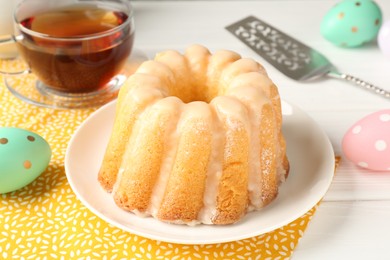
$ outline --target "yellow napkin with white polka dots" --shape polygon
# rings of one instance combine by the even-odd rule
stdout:
[[[297,245],[317,207],[315,207],[301,217],[289,224],[272,232],[248,239],[227,243],[204,245],[181,245],[152,240],[132,234],[110,225],[87,209],[76,197],[67,181],[64,169],[64,156],[70,138],[78,126],[95,110],[93,109],[63,110],[48,109],[30,105],[16,98],[8,91],[0,76],[0,127],[19,127],[35,132],[47,140],[52,150],[52,158],[49,166],[33,183],[15,192],[0,195],[0,259],[142,259],[288,259]]]

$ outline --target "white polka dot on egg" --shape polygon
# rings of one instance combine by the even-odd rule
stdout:
[[[355,126],[352,130],[352,133],[355,134],[359,134],[361,132],[362,128],[360,125]]]
[[[375,149],[378,151],[384,151],[387,147],[387,143],[383,140],[379,140],[375,142]]]
[[[381,114],[379,117],[380,120],[384,122],[389,122],[390,120],[390,114]]]
[[[357,164],[361,167],[366,168],[368,167],[368,164],[365,162],[360,162]]]

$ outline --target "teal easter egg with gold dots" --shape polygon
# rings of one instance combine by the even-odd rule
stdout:
[[[42,137],[35,133],[20,128],[4,127],[0,127],[0,193],[7,193],[22,188],[36,179],[47,167],[51,158],[51,150],[49,144]]]
[[[321,23],[321,33],[324,38],[336,45],[344,47],[357,47],[376,38],[382,23],[382,13],[378,5],[374,1],[368,0],[346,0],[340,2],[327,12]]]

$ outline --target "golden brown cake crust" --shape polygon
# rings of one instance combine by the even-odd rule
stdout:
[[[203,197],[207,173],[207,167],[209,163],[211,147],[211,128],[212,122],[203,120],[203,116],[210,112],[208,106],[202,102],[196,103],[194,102],[186,108],[194,107],[192,108],[198,111],[196,115],[189,115],[184,111],[181,123],[178,127],[178,131],[182,132],[179,142],[176,156],[166,189],[158,214],[158,218],[170,222],[180,221],[189,222],[197,219],[198,214],[203,205]]]
[[[118,184],[115,188],[114,198],[116,203],[121,207],[127,210],[137,210],[141,212],[146,211],[150,203],[150,199],[160,171],[160,166],[162,162],[165,148],[164,139],[162,136],[166,136],[168,131],[172,131],[172,124],[179,113],[181,103],[175,99],[168,100],[174,102],[167,102],[167,99],[162,99],[156,104],[141,114],[134,126],[134,132],[127,144],[126,151],[123,156]],[[159,106],[167,108],[163,110],[157,109]],[[164,105],[160,103],[168,103],[171,105]]]
[[[148,105],[163,97],[163,95],[161,91],[155,89],[156,86],[162,86],[160,79],[158,77],[141,74],[136,74],[127,81],[120,91],[116,107],[117,112],[115,116],[114,124],[110,139],[98,176],[98,180],[104,189],[111,192],[116,181],[118,172],[123,159],[127,142],[132,132],[133,126],[139,115]],[[149,90],[139,85],[139,81],[149,86]],[[130,91],[128,86],[132,86],[132,91]],[[136,94],[142,91],[142,95],[138,95]]]

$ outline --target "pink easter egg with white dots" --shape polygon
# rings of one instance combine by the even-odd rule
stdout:
[[[357,122],[348,130],[344,136],[342,143],[343,152],[347,158],[360,167],[378,171],[390,171],[390,109],[382,110],[369,115],[363,118]]]

